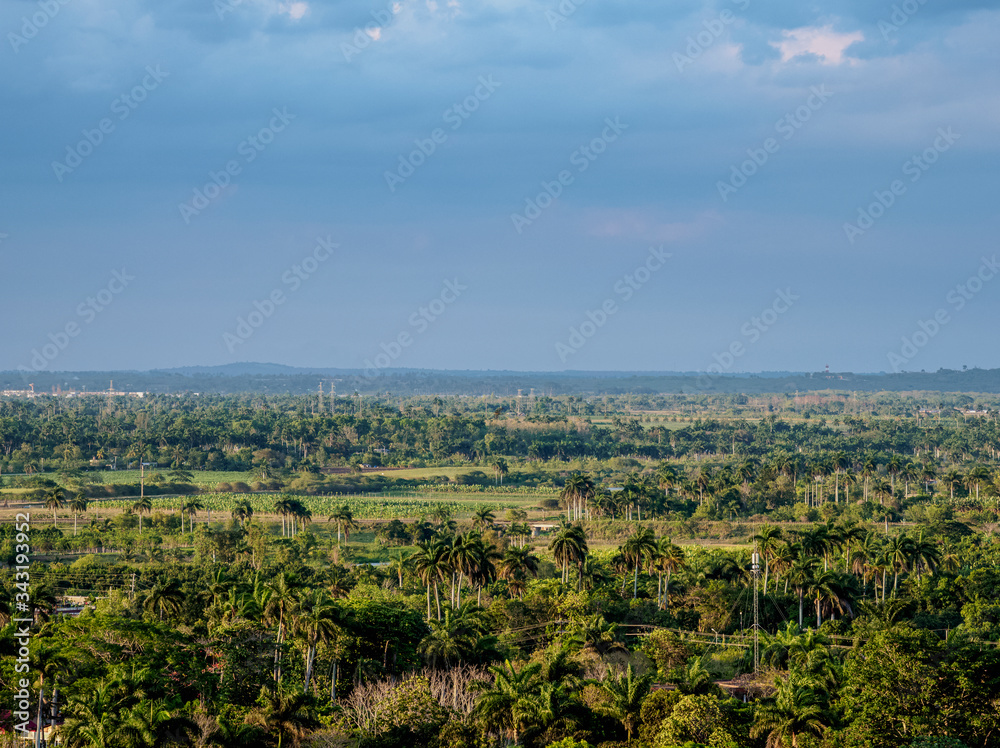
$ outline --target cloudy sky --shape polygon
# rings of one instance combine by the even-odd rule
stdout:
[[[879,371],[1000,366],[997,183],[1000,149],[1000,12],[990,0],[820,0],[633,0],[401,0],[7,0],[0,5],[0,80],[4,137],[0,139],[0,369],[135,369],[256,360],[306,366],[561,370],[836,370]]]

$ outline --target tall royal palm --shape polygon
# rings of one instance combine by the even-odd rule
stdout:
[[[440,542],[425,542],[416,544],[416,549],[410,557],[418,576],[427,588],[427,619],[431,619],[431,588],[433,587],[437,610],[437,619],[441,619],[441,608],[439,590],[439,584],[450,570],[450,563],[448,557],[448,547]]]
[[[281,678],[281,649],[286,637],[289,613],[298,604],[298,595],[303,586],[302,581],[294,574],[290,572],[281,572],[266,584],[269,594],[265,614],[276,626],[276,642],[274,660],[274,680],[280,684]]]
[[[142,533],[143,515],[152,511],[152,503],[150,497],[143,496],[135,501],[131,506],[131,510],[135,512],[139,515],[139,532]]]
[[[649,527],[639,527],[625,542],[622,547],[622,553],[629,561],[633,569],[633,600],[637,597],[638,574],[640,566],[651,558],[657,551],[658,547],[655,535]]]
[[[592,478],[582,473],[576,473],[568,476],[561,495],[567,506],[567,521],[582,519],[586,513],[588,500],[593,497],[595,490],[595,485]]]
[[[788,569],[787,578],[795,590],[799,601],[799,613],[798,624],[800,628],[803,624],[804,602],[804,597],[810,586],[818,565],[817,558],[803,555],[796,559]]]
[[[204,504],[199,498],[193,498],[184,503],[181,514],[182,524],[181,529],[183,533],[183,518],[185,513],[187,516],[191,531],[193,532],[193,517],[196,516],[198,511],[205,508]]]
[[[780,528],[765,524],[760,527],[758,532],[750,539],[756,543],[758,551],[763,558],[765,565],[764,585],[765,595],[767,589],[770,571],[770,565],[775,553],[775,549],[780,545],[782,533]]]
[[[586,537],[579,525],[564,524],[551,540],[549,548],[553,553],[557,563],[562,566],[562,581],[565,585],[568,581],[568,569],[570,564],[581,564],[588,551]]]
[[[522,597],[528,576],[537,577],[539,566],[539,560],[530,547],[509,547],[497,567],[500,578],[505,580],[512,595]]]
[[[74,536],[77,536],[77,521],[80,514],[87,512],[89,503],[86,497],[78,494],[70,501],[69,507],[74,514]]]
[[[686,562],[684,550],[672,542],[670,538],[663,537],[659,540],[655,558],[655,567],[661,576],[666,573],[666,582],[659,594],[659,606],[666,610],[669,606],[669,600],[670,584],[673,574],[685,566]]]
[[[53,526],[55,526],[57,521],[56,512],[63,507],[66,499],[66,491],[61,487],[57,486],[48,491],[45,496],[45,505],[47,509],[51,509],[53,513]]]
[[[346,542],[349,542],[350,531],[357,528],[358,524],[354,517],[349,505],[346,503],[336,509],[334,513],[329,516],[328,521],[336,522],[338,548],[340,545],[342,532]]]

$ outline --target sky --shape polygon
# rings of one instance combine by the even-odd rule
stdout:
[[[753,371],[913,371],[1000,365],[997,181],[1000,148],[1000,10],[990,0],[713,0],[537,0],[6,0],[0,6],[0,97],[0,369],[31,371],[142,369],[254,361],[313,367],[547,370]]]

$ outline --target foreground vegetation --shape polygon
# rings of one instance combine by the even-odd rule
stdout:
[[[321,415],[310,398],[256,397],[0,401],[0,460],[9,504],[31,504],[31,687],[57,715],[59,737],[66,746],[390,746],[576,748],[947,746],[991,746],[1000,741],[1000,545],[997,541],[997,423],[990,403],[956,396],[833,396],[805,401],[678,398],[656,412],[636,413],[630,400],[539,399],[528,414],[456,398],[361,403],[354,414]],[[0,671],[7,705],[17,691],[17,575],[10,567],[2,572]],[[15,526],[0,524],[0,557],[18,564]],[[104,466],[117,457],[117,467],[156,462],[118,482]],[[760,627],[754,647],[753,590],[760,599]],[[0,710],[0,725],[11,731],[15,717]]]

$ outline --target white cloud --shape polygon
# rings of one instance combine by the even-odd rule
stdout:
[[[834,32],[832,24],[820,27],[805,27],[782,31],[783,41],[770,43],[781,52],[783,63],[803,55],[816,55],[824,65],[840,65],[844,60],[844,52],[851,45],[864,39],[864,34],[860,31],[845,33]]]
[[[299,20],[305,16],[309,10],[309,5],[305,2],[294,1],[296,2],[283,3],[279,8],[279,12],[289,16],[292,20]]]

